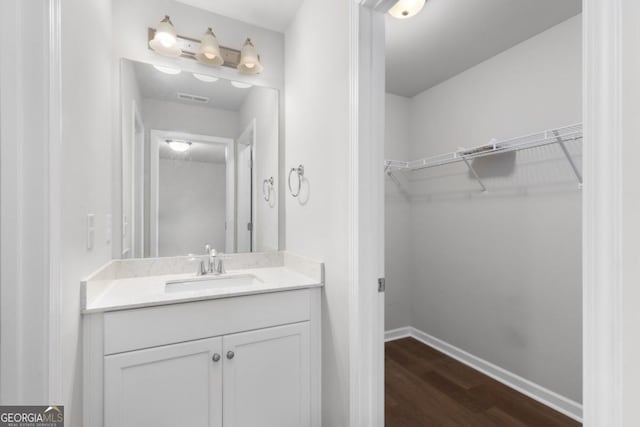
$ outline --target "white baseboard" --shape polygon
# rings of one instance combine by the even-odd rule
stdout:
[[[428,345],[478,371],[535,400],[577,421],[582,422],[582,405],[515,374],[430,335],[413,327],[408,326],[385,332],[385,341],[391,341],[406,337],[411,337]]]
[[[391,330],[385,332],[385,342],[391,341],[403,338],[412,336],[411,333],[411,327],[402,327],[404,328],[400,328]]]

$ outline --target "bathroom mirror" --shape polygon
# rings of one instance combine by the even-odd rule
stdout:
[[[122,185],[121,214],[122,258],[162,257],[204,253],[205,244],[225,253],[278,250],[278,156],[279,138],[278,93],[276,89],[254,86],[207,75],[123,59],[121,65]]]

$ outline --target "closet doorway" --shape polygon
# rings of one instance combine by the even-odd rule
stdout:
[[[385,244],[386,301],[385,306],[385,413],[387,426],[486,425],[578,426],[582,418],[582,90],[582,1],[531,0],[521,1],[427,0],[421,11],[409,18],[386,15]]]

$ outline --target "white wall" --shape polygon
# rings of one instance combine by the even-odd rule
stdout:
[[[112,89],[111,22],[111,0],[64,0],[62,4],[62,173],[62,194],[60,202],[62,207],[62,256],[60,268],[62,291],[63,384],[66,425],[73,427],[81,425],[82,388],[82,358],[80,340],[80,280],[111,258],[110,234],[106,228],[106,216],[112,212],[111,199],[111,169],[113,136],[112,112],[112,95],[119,92]],[[95,247],[87,251],[86,236],[87,213],[94,213],[96,222]]]
[[[385,302],[385,329],[390,330],[403,327],[410,326],[410,292],[414,279],[412,275],[412,262],[411,243],[412,234],[410,218],[410,194],[406,175],[396,174],[393,180],[390,176],[385,176],[385,277],[386,281]],[[406,161],[410,156],[410,99],[402,96],[387,94],[385,105],[385,158]]]
[[[322,388],[323,426],[346,426],[349,422],[349,331],[348,200],[349,166],[348,159],[349,123],[349,2],[342,0],[306,0],[301,6],[293,22],[285,33],[286,47],[285,135],[286,141],[285,170],[301,164],[305,166],[305,179],[300,197],[296,199],[286,194],[286,248],[290,251],[324,261],[326,272],[322,308]]]
[[[556,147],[519,152],[517,156],[481,160],[474,163],[489,189],[487,194],[478,193],[478,185],[461,164],[411,174],[411,250],[414,255],[410,299],[412,326],[578,402],[581,397],[581,194],[570,168]],[[581,19],[579,15],[411,99],[410,160],[485,143],[494,137],[500,139],[581,122]],[[571,151],[579,153],[575,144]]]
[[[218,163],[160,158],[159,163],[158,244],[159,256],[173,256],[203,253],[205,245],[209,244],[214,248],[225,248],[226,198],[226,164]]]
[[[255,118],[255,128],[256,144],[254,154],[254,171],[256,186],[253,190],[255,194],[254,219],[254,236],[255,246],[254,250],[260,252],[278,250],[279,246],[279,224],[278,220],[279,206],[279,181],[278,177],[279,167],[279,119],[278,102],[279,94],[276,90],[254,87],[249,93],[239,111],[239,127],[238,136]],[[263,197],[263,180],[271,178],[275,179],[269,202],[265,201]]]

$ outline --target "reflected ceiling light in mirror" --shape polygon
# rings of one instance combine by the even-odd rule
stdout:
[[[389,14],[393,17],[399,19],[406,19],[412,17],[416,15],[421,11],[425,4],[425,0],[398,0],[394,6],[389,10]]]
[[[182,55],[182,50],[177,45],[177,34],[175,28],[167,14],[165,17],[159,24],[155,32],[154,38],[149,41],[150,48],[161,55],[172,57],[178,57]]]
[[[188,151],[192,143],[189,141],[181,140],[177,140],[167,139],[169,140],[165,140],[165,141],[173,151],[178,152],[183,152]]]
[[[155,65],[154,63],[153,67],[157,70],[161,72],[166,74],[175,75],[180,74],[182,70],[178,68],[166,66],[159,65]]]
[[[247,83],[235,81],[230,81],[231,85],[237,88],[242,89],[246,89],[251,87],[254,85]]]
[[[196,55],[196,59],[200,62],[208,65],[219,66],[224,63],[220,50],[219,44],[217,39],[211,28],[208,28],[207,32],[201,38],[199,51]]]
[[[193,73],[193,76],[197,79],[203,82],[212,83],[210,82],[215,82],[219,80],[219,78],[213,76],[202,74],[197,73]]]
[[[247,38],[241,50],[241,55],[240,62],[237,68],[241,73],[246,74],[258,74],[263,71],[263,67],[260,61],[259,56],[255,47],[251,41],[251,39]]]

